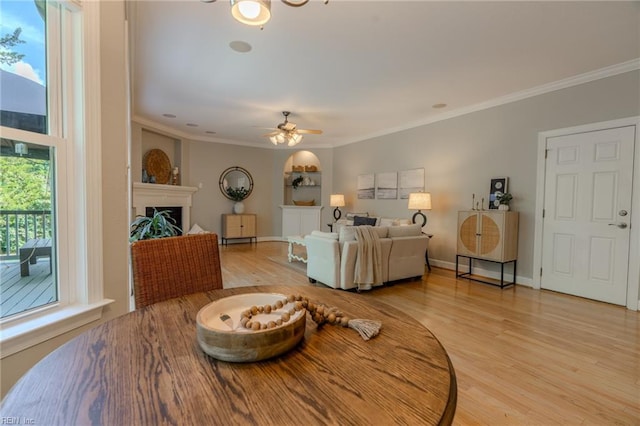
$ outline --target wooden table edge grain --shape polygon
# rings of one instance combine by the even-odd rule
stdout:
[[[111,320],[84,333],[55,350],[37,364],[8,392],[0,407],[0,416],[32,419],[35,424],[95,424],[108,425],[131,424],[333,424],[399,424],[452,424],[457,402],[457,384],[454,368],[444,348],[428,329],[401,311],[376,300],[373,294],[360,294],[331,289],[282,285],[278,286],[246,287],[198,293],[156,304]],[[305,337],[296,348],[276,358],[254,363],[229,363],[209,358],[197,344],[195,332],[195,318],[198,311],[212,301],[230,295],[256,292],[301,294],[313,301],[337,307],[353,317],[382,320],[381,335],[365,342],[355,330],[328,325],[318,328],[308,316]]]

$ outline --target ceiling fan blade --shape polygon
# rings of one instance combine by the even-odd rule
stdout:
[[[268,137],[275,136],[281,133],[282,132],[278,130],[267,134],[262,135],[265,137]]]
[[[296,129],[296,132],[302,134],[322,134],[323,132],[322,130],[304,129]]]

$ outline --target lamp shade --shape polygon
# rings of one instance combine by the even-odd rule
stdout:
[[[431,193],[410,193],[409,195],[408,210],[431,210],[432,206],[431,205]]]
[[[233,17],[240,22],[248,25],[257,26],[263,25],[268,22],[271,16],[270,9],[271,0],[231,0],[231,12]]]
[[[331,194],[330,199],[330,206],[333,207],[343,207],[345,206],[345,202],[344,195],[342,194]]]

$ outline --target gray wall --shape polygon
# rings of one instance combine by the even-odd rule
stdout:
[[[263,240],[281,237],[282,230],[280,205],[283,204],[284,196],[283,174],[286,161],[296,150],[269,149],[265,140],[265,149],[208,142],[188,141],[189,149],[188,157],[190,166],[183,176],[183,185],[196,187],[203,186],[193,196],[191,223],[196,223],[204,229],[221,234],[221,214],[231,213],[234,202],[226,198],[219,189],[219,179],[222,172],[229,167],[238,166],[245,168],[253,176],[254,186],[252,194],[244,201],[245,213],[257,213],[257,236]],[[322,205],[328,206],[332,182],[331,175],[332,155],[329,149],[310,149],[319,159],[322,170]],[[322,224],[329,223],[329,208],[324,207]]]
[[[425,171],[425,190],[432,193],[433,210],[427,213],[428,221],[426,232],[434,234],[429,251],[430,258],[442,266],[450,266],[455,263],[457,211],[471,208],[472,194],[488,199],[490,178],[495,177],[509,177],[509,190],[513,195],[512,209],[520,213],[518,275],[531,279],[532,275],[538,132],[640,115],[640,73],[635,71],[530,98],[409,130],[334,149],[333,176],[333,191],[345,193],[349,210],[370,212],[376,215],[396,217],[409,217],[414,213],[407,210],[407,200],[356,200],[356,179],[359,174],[404,170],[423,167]]]
[[[183,185],[198,187],[202,186],[193,196],[191,223],[196,223],[205,230],[215,232],[220,235],[221,227],[221,214],[232,213],[233,201],[226,198],[219,189],[219,179],[222,172],[229,167],[238,166],[245,168],[251,174],[254,181],[253,193],[244,201],[245,213],[257,213],[257,230],[259,236],[269,235],[273,220],[271,208],[274,188],[272,182],[273,158],[274,154],[273,150],[223,144],[189,141],[189,150],[190,168],[183,176]]]

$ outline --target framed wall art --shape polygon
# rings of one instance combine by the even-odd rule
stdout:
[[[398,189],[398,172],[384,172],[382,173],[376,173],[376,199],[397,199]]]
[[[408,199],[410,193],[415,192],[424,192],[425,185],[424,180],[424,168],[420,168],[418,169],[414,169],[402,171],[399,172],[399,181],[400,199]]]
[[[489,209],[498,209],[498,202],[496,196],[496,192],[504,193],[508,192],[508,177],[501,177],[499,178],[491,178],[489,201]]]
[[[366,174],[358,176],[357,185],[357,199],[374,199],[375,192],[374,179],[374,174]]]

